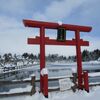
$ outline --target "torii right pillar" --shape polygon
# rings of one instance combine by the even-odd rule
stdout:
[[[88,72],[85,71],[84,73],[82,70],[82,58],[81,51],[80,38],[80,31],[76,30],[75,32],[75,36],[76,40],[75,38],[76,42],[76,51],[77,65],[77,69],[78,83],[78,88],[81,89],[85,89],[88,93],[89,91],[89,87],[88,76]]]

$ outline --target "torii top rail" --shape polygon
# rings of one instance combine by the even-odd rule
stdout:
[[[40,29],[40,36],[35,38],[28,38],[28,44],[33,44],[40,45],[40,72],[44,67],[45,69],[45,45],[57,45],[61,46],[59,45],[68,46],[66,45],[72,46],[76,46],[77,63],[77,67],[78,83],[78,88],[81,89],[86,89],[84,90],[89,91],[88,80],[88,75],[87,73],[83,73],[82,70],[82,63],[81,50],[81,46],[89,46],[89,42],[87,41],[83,41],[85,40],[80,39],[80,32],[90,32],[92,28],[93,27],[85,26],[73,25],[65,24],[59,25],[58,23],[48,22],[37,21],[29,20],[23,20],[24,25],[27,27],[41,28]],[[49,39],[49,37],[45,37],[45,29],[55,29],[57,30],[59,28],[64,28],[65,30],[74,31],[75,33],[75,38],[71,40],[66,40],[62,42],[63,41],[58,41],[54,39]],[[46,97],[47,95],[48,97],[48,80],[46,83],[42,75],[40,75],[40,89]]]

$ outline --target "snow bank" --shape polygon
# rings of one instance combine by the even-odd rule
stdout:
[[[0,94],[7,94],[16,93],[25,92],[29,91],[30,92],[32,88],[32,86],[28,86],[24,88],[18,88],[12,89],[8,92],[3,92],[1,93],[0,91]],[[1,100],[1,99],[0,98],[0,100]]]
[[[94,60],[96,61],[90,61],[87,63],[92,64],[100,64],[100,61]]]
[[[6,98],[8,97],[4,98],[0,98],[0,100],[14,100],[12,99],[17,100],[22,100],[20,99],[26,100],[100,100],[100,87],[98,86],[99,87],[92,88],[90,91],[90,93],[84,92],[86,91],[80,91],[82,90],[77,91],[74,93],[71,91],[59,92],[55,92],[49,93],[49,98],[48,99],[44,97],[40,92],[40,95],[37,91],[33,96],[26,96],[12,97]]]
[[[93,77],[100,76],[100,72],[95,72],[93,73],[89,73],[88,75],[89,77]]]

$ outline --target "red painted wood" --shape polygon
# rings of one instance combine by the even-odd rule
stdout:
[[[40,30],[40,73],[43,68],[45,68],[45,41],[44,43],[45,37],[45,31],[44,27],[41,27]],[[43,93],[43,88],[44,84],[43,80],[43,76],[40,74],[40,89]]]
[[[63,42],[60,42],[54,39],[50,39],[46,37],[45,36],[45,40],[43,41],[45,41],[45,45],[56,45],[63,46],[61,45],[65,46],[69,45],[72,46],[76,46],[76,40],[75,39],[71,40],[67,40]],[[28,44],[34,45],[32,44],[36,45],[39,45],[40,43],[40,38],[39,37],[37,38],[28,38]],[[78,41],[80,42],[80,46],[89,46],[89,42],[88,41],[84,41],[81,39]]]
[[[44,77],[44,82],[45,84],[43,88],[43,92],[44,96],[48,98],[48,75],[46,75],[48,74],[44,75],[43,79]]]
[[[78,86],[81,90],[83,88],[82,83],[82,61],[81,52],[80,41],[79,43],[80,39],[80,35],[79,31],[75,31],[76,45],[76,51],[77,63],[77,67],[78,81]]]
[[[65,46],[69,45],[72,46],[76,46],[76,50],[77,62],[77,66],[78,82],[78,87],[81,89],[85,88],[86,91],[89,91],[88,80],[88,73],[84,73],[84,74],[83,76],[82,67],[82,63],[81,50],[81,46],[89,46],[89,42],[87,41],[83,41],[85,40],[80,39],[80,32],[90,32],[92,28],[93,27],[84,26],[74,25],[64,24],[60,25],[57,23],[47,22],[37,21],[27,20],[23,20],[24,25],[28,27],[31,27],[40,28],[40,37],[32,38],[28,38],[28,44],[31,44],[40,45],[40,72],[44,67],[45,69],[45,45],[60,45],[58,46],[62,45]],[[45,29],[58,29],[59,27],[64,28],[67,30],[74,31],[75,31],[75,39],[69,40],[67,40],[63,42],[58,41],[54,39],[50,39],[47,37],[45,37]],[[40,89],[44,95],[44,96],[48,97],[48,76],[44,76],[40,75]],[[84,81],[84,86],[83,84]]]
[[[88,93],[89,91],[89,85],[88,76],[88,72],[84,72],[83,75],[84,75],[83,79],[84,77],[84,88]]]
[[[49,29],[56,29],[60,27],[65,28],[67,30],[74,31],[78,30],[82,32],[90,32],[92,28],[92,27],[87,26],[83,26],[75,25],[65,24],[59,25],[58,23],[48,22],[37,21],[31,20],[23,20],[24,25],[28,27],[34,27],[38,28],[43,27]]]

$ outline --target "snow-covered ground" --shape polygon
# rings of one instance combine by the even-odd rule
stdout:
[[[8,92],[0,92],[0,94],[6,94],[17,93],[26,92],[30,92],[32,88],[32,86],[28,86],[25,88],[18,88],[12,89]]]
[[[90,93],[88,93],[84,91],[79,90],[78,92],[78,90],[74,93],[71,91],[57,92],[55,92],[49,93],[49,98],[45,98],[42,94],[42,93],[37,92],[32,96],[22,96],[10,97],[0,98],[0,100],[100,100],[100,87],[98,86],[99,87],[95,87],[91,88]]]
[[[10,97],[0,98],[0,100],[22,100],[20,99],[29,100],[74,100],[72,99],[77,100],[100,100],[100,86],[96,87],[94,87],[90,89],[90,93],[88,93],[84,91],[79,90],[79,91],[77,90],[74,94],[72,91],[56,92],[49,93],[49,97],[48,99],[44,97],[41,93],[36,92],[33,96],[22,96]],[[56,62],[58,63],[49,64],[45,67],[47,67],[49,71],[50,78],[55,77],[63,77],[67,75],[68,74],[64,74],[66,73],[68,72],[66,71],[71,69],[72,71],[76,71],[77,66],[76,63],[69,63],[65,64],[64,62],[63,64]],[[90,70],[94,69],[92,70],[96,69],[100,69],[100,62],[94,61],[90,61],[92,62],[83,62],[83,65],[84,69],[92,69]],[[40,74],[39,69],[39,65],[35,65],[37,66],[29,66],[25,68],[22,68],[23,71],[28,71],[26,70],[32,71],[33,69],[36,70],[36,73],[33,73],[38,76],[39,72]],[[18,88],[14,89],[13,89],[8,92],[7,93],[7,94],[17,92],[30,91],[31,87],[26,87],[26,90],[24,87],[24,91],[22,88],[16,89]],[[89,78],[90,76],[93,81],[95,79],[92,79],[96,77],[97,79],[96,78],[95,82],[99,80],[100,80],[99,78],[100,76],[100,72],[93,72],[95,73],[91,72],[93,73],[89,73]],[[5,93],[7,92],[2,92],[2,94]],[[30,77],[32,75],[31,73]],[[28,78],[26,79],[31,79],[29,78]]]
[[[90,76],[88,77],[93,77],[100,76],[100,72],[93,72],[95,73],[91,73],[87,74]]]

